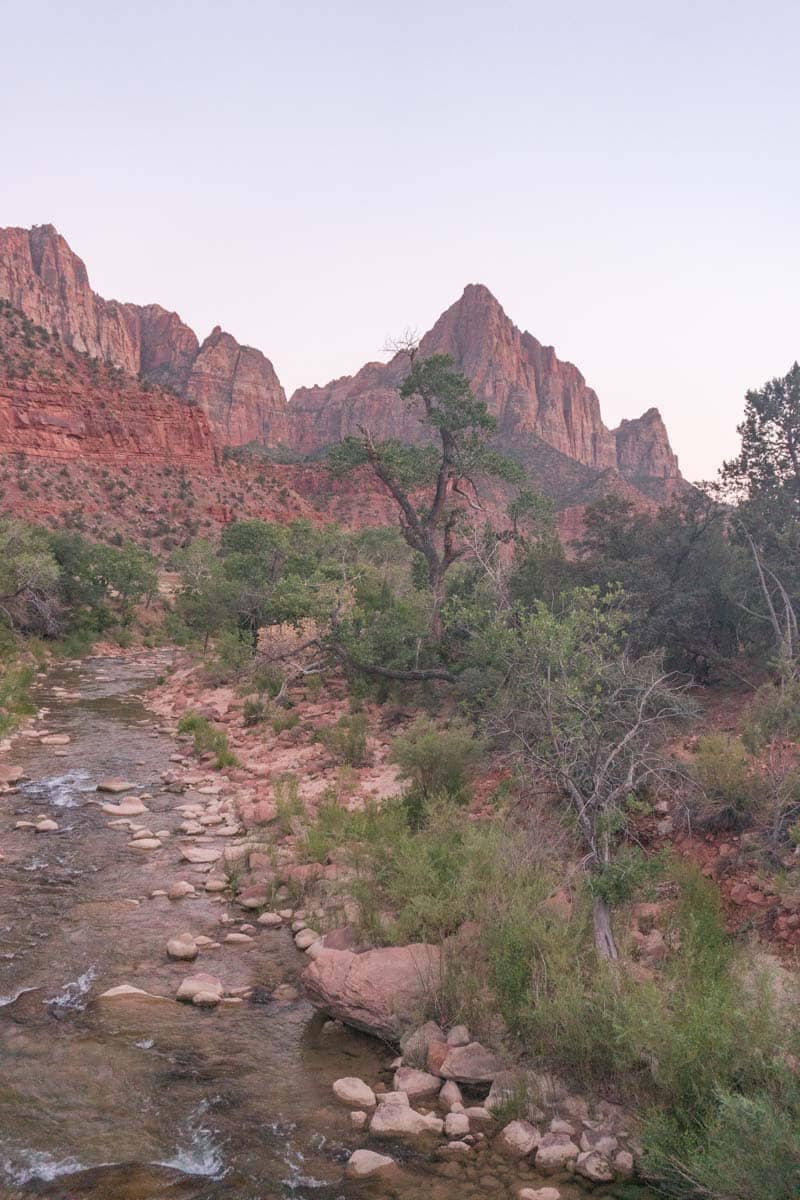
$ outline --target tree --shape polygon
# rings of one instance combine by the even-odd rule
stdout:
[[[586,864],[593,880],[595,943],[602,957],[618,957],[609,917],[615,852],[625,831],[627,806],[632,795],[659,775],[665,765],[660,748],[673,721],[692,711],[673,676],[664,670],[659,654],[632,656],[626,648],[627,619],[619,591],[602,597],[596,589],[578,589],[566,611],[556,614],[541,601],[509,631],[504,650],[505,673],[488,720],[493,733],[507,740],[528,767],[554,787],[569,803],[587,851]]]
[[[786,376],[768,381],[760,390],[747,392],[744,420],[738,429],[741,439],[740,455],[724,464],[717,489],[736,504],[734,529],[752,557],[762,611],[774,635],[780,674],[794,673],[799,652],[797,605],[800,600],[800,365],[796,361]]]
[[[409,547],[423,557],[432,598],[430,629],[435,638],[442,633],[441,610],[445,595],[445,577],[453,564],[470,553],[470,542],[461,535],[470,513],[482,512],[477,485],[478,476],[488,474],[518,483],[523,474],[520,468],[490,448],[486,441],[497,426],[485,403],[475,398],[465,377],[454,369],[451,356],[438,354],[426,359],[415,357],[399,393],[414,408],[431,441],[421,445],[407,445],[394,440],[376,441],[368,428],[362,428],[358,437],[349,437],[329,452],[329,468],[336,475],[366,464],[397,506],[401,533]]]
[[[58,593],[60,574],[59,564],[52,553],[46,532],[14,519],[0,521],[0,615],[13,630],[25,633],[37,633],[49,637],[57,635],[61,627],[61,610]]]

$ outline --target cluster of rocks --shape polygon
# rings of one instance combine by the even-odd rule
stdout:
[[[638,1147],[627,1114],[615,1106],[601,1102],[592,1110],[584,1098],[570,1094],[564,1085],[552,1075],[506,1070],[492,1052],[473,1039],[463,1025],[446,1032],[430,1021],[401,1038],[401,1056],[394,1061],[391,1085],[370,1085],[360,1078],[344,1077],[334,1083],[333,1092],[339,1102],[349,1107],[352,1127],[376,1139],[427,1139],[436,1143],[437,1158],[481,1161],[489,1170],[487,1154],[513,1164],[523,1184],[518,1193],[520,1200],[559,1200],[559,1187],[524,1187],[526,1171],[552,1177],[556,1183],[578,1178],[596,1185],[629,1178],[633,1174]],[[347,1173],[358,1178],[393,1171],[398,1166],[393,1158],[361,1148],[348,1161]],[[521,1113],[509,1122],[498,1119],[513,1104]]]

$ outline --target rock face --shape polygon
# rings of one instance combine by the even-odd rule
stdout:
[[[312,454],[367,425],[375,437],[418,441],[426,435],[414,411],[396,393],[409,366],[403,353],[386,363],[368,363],[356,373],[321,386],[297,389],[289,403],[270,360],[217,327],[202,343],[178,315],[156,304],[142,306],[103,299],[92,290],[85,265],[51,224],[30,229],[0,228],[0,296],[69,350],[120,370],[129,384],[134,378],[178,396],[171,410],[162,394],[157,401],[128,398],[123,408],[80,379],[49,387],[40,379],[16,382],[0,398],[6,412],[4,441],[27,451],[26,439],[54,457],[88,456],[98,440],[112,443],[120,456],[162,452],[165,441],[176,444],[178,462],[202,452],[209,435],[218,448],[252,444],[286,448],[298,455]],[[575,366],[559,359],[554,350],[515,326],[486,286],[471,283],[421,340],[420,354],[448,353],[498,420],[498,446],[519,456],[541,489],[556,497],[560,508],[581,504],[619,485],[656,502],[670,498],[682,481],[661,417],[655,408],[611,431],[602,422],[598,398]],[[8,411],[13,407],[14,440],[8,438]],[[182,416],[187,429],[176,428]]]
[[[240,345],[217,327],[201,347],[194,332],[175,314],[155,304],[141,306],[105,300],[91,289],[86,266],[51,224],[26,229],[0,228],[0,296],[50,333],[56,332],[67,347],[120,368],[123,372],[172,391],[205,412],[218,445],[233,446],[256,440],[268,444],[286,440],[285,396],[271,363],[258,351]]]
[[[358,954],[352,952],[323,949],[303,974],[302,979],[308,997],[315,1005],[331,1016],[370,1033],[390,1039],[398,1037],[403,1028],[412,1023],[424,1004],[425,999],[439,982],[440,954],[438,947],[423,944],[413,944],[408,946],[381,948]]]
[[[554,350],[514,325],[488,288],[472,283],[421,340],[419,353],[425,357],[439,353],[449,354],[498,421],[498,444],[512,452],[542,445],[596,472],[613,471],[632,481],[647,478],[681,480],[659,413],[653,408],[637,420],[623,422],[617,431],[608,430],[601,418],[598,398],[574,365],[560,361]],[[290,408],[295,425],[295,444],[308,453],[368,426],[375,437],[419,441],[423,433],[413,408],[398,402],[397,390],[408,368],[407,355],[400,353],[387,364],[369,363],[352,377],[344,377],[321,387],[301,388],[291,396]]]

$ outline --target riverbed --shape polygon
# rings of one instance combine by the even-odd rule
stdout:
[[[98,658],[57,666],[36,684],[37,731],[70,735],[69,744],[53,748],[28,735],[17,737],[11,757],[27,774],[14,790],[0,796],[0,1116],[0,1196],[12,1200],[49,1196],[67,1200],[312,1200],[344,1200],[366,1194],[421,1200],[468,1200],[515,1196],[519,1183],[501,1169],[481,1174],[404,1146],[385,1147],[403,1166],[396,1182],[360,1184],[344,1180],[343,1166],[353,1148],[366,1144],[332,1096],[332,1082],[343,1075],[390,1081],[391,1048],[322,1018],[292,989],[307,961],[295,948],[288,929],[260,929],[251,942],[210,946],[194,964],[169,960],[165,940],[186,930],[217,941],[232,909],[226,896],[203,892],[203,870],[180,861],[177,834],[183,797],[164,783],[176,742],[146,705],[147,690],[170,665],[167,651],[136,658]],[[130,832],[113,824],[100,807],[99,778],[121,776],[147,795],[147,824],[164,832],[162,847],[145,854],[129,846]],[[252,989],[244,1001],[207,1011],[172,1002],[182,978],[199,970],[218,976],[229,991]],[[103,1002],[97,997],[122,983],[168,998],[168,1002]],[[196,883],[198,893],[175,902],[158,893],[182,878]],[[40,833],[14,824],[52,818],[58,830]],[[569,1184],[561,1188],[564,1200],[584,1193]]]

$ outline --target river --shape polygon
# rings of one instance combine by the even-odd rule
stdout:
[[[32,738],[17,738],[12,757],[27,773],[15,792],[0,795],[3,860],[0,864],[0,1196],[12,1200],[49,1195],[64,1200],[279,1200],[337,1200],[365,1194],[431,1200],[467,1200],[515,1196],[520,1183],[499,1167],[487,1173],[396,1146],[388,1148],[404,1165],[400,1184],[357,1184],[343,1180],[343,1162],[364,1137],[353,1132],[348,1115],[332,1098],[331,1083],[342,1074],[387,1081],[392,1052],[377,1041],[323,1021],[303,999],[272,999],[276,985],[296,982],[306,962],[285,930],[262,930],[250,945],[207,949],[196,964],[171,962],[164,951],[166,938],[185,930],[215,938],[228,903],[203,892],[177,902],[150,894],[192,874],[171,836],[155,854],[137,853],[98,805],[97,779],[110,775],[125,777],[150,794],[148,825],[175,832],[183,817],[174,810],[183,799],[162,783],[176,744],[146,707],[146,691],[170,660],[167,652],[154,652],[137,660],[99,658],[57,666],[37,683],[38,728],[71,736],[60,752]],[[255,987],[248,1002],[207,1011],[173,1003],[98,1003],[101,992],[124,982],[172,998],[182,977],[198,969],[219,976],[228,988]],[[59,831],[14,830],[17,820],[55,819]],[[567,1185],[563,1198],[583,1194]]]

